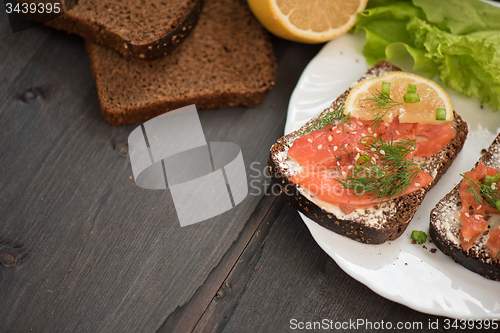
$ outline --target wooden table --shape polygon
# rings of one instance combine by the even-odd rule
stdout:
[[[114,128],[102,119],[93,78],[81,38],[39,26],[13,35],[4,14],[0,14],[0,262],[0,332],[273,332],[294,331],[294,323],[326,320],[347,323],[361,319],[372,322],[422,322],[424,329],[406,331],[426,331],[429,321],[444,319],[417,312],[381,297],[343,272],[331,258],[320,249],[297,213],[279,197],[267,193],[269,179],[263,174],[270,147],[283,133],[288,101],[302,70],[323,45],[298,44],[273,38],[278,67],[277,83],[262,105],[254,108],[238,107],[199,111],[207,141],[229,141],[241,146],[250,183],[250,194],[237,208],[204,222],[180,228],[170,191],[143,190],[135,185],[125,144],[131,131],[139,124]]]

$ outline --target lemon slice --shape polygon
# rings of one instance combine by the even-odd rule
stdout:
[[[365,120],[373,119],[374,114],[382,110],[374,110],[375,103],[368,100],[382,92],[382,86],[383,82],[390,82],[390,87],[389,98],[402,104],[391,107],[382,120],[390,123],[395,117],[399,118],[400,123],[413,123],[446,124],[453,121],[453,107],[450,99],[447,93],[435,82],[421,76],[411,73],[397,72],[388,72],[378,77],[365,80],[361,82],[353,88],[346,99],[345,106],[345,113],[357,118]],[[420,100],[417,102],[405,102],[404,96],[408,94],[410,84],[416,86],[416,93]]]
[[[248,0],[249,7],[262,25],[272,33],[279,37],[297,42],[312,43],[321,43],[332,39],[348,31],[356,23],[356,14],[364,10],[367,0]]]

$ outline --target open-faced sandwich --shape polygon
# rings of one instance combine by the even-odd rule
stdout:
[[[380,62],[370,69],[329,107],[298,130],[282,137],[271,149],[269,161],[270,174],[274,182],[280,185],[284,197],[292,206],[319,224],[333,231],[363,243],[376,244],[395,239],[403,233],[425,195],[447,169],[461,149],[467,135],[467,125],[454,111],[449,98],[445,91],[434,82],[414,74],[401,72],[399,68],[387,62]]]
[[[431,212],[429,233],[433,241],[439,249],[458,263],[471,270],[489,279],[500,281],[500,192],[498,188],[500,179],[500,134],[479,160],[472,171],[464,172],[462,181],[449,193],[441,200]]]

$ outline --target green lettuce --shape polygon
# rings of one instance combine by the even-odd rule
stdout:
[[[433,0],[371,0],[363,13],[358,14],[357,21],[354,32],[363,29],[366,33],[367,41],[363,49],[363,53],[368,63],[373,64],[380,60],[393,60],[409,55],[414,59],[414,69],[431,78],[437,75],[450,87],[467,96],[473,95],[479,98],[483,104],[492,106],[496,112],[500,106],[500,9],[475,0],[450,0],[437,2]]]

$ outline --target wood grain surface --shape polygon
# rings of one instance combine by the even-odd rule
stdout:
[[[43,27],[37,27],[13,34],[0,3],[0,251],[0,332],[290,332],[290,319],[310,321],[326,318],[339,321],[362,318],[372,321],[420,321],[426,323],[437,318],[423,314],[382,298],[344,273],[316,244],[296,212],[280,198],[264,194],[270,180],[263,174],[271,145],[282,135],[289,98],[303,69],[323,45],[305,45],[272,38],[278,65],[277,83],[260,107],[251,108],[239,107],[199,111],[200,117],[207,141],[225,141],[237,143],[241,147],[248,178],[251,182],[250,194],[237,208],[204,222],[180,228],[170,192],[145,190],[135,186],[125,145],[129,134],[138,124],[114,128],[103,120],[89,64],[81,38]]]
[[[391,322],[395,327],[398,322],[409,323],[422,323],[424,329],[402,329],[397,332],[427,332],[428,322],[438,319],[443,323],[443,318],[422,314],[377,295],[342,271],[334,261],[316,244],[297,212],[280,197],[276,201],[230,274],[226,279],[193,332],[292,332],[294,319],[299,322],[330,320],[334,322],[355,322],[359,319],[371,322]],[[358,331],[346,325],[347,329],[338,331]],[[377,331],[376,329],[360,331]]]

